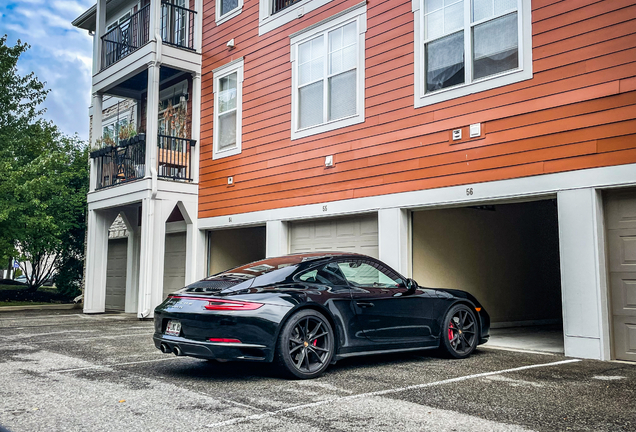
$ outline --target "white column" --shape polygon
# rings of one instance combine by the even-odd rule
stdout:
[[[96,29],[94,37],[94,42],[95,68],[94,73],[98,73],[101,69],[102,61],[102,47],[101,38],[104,34],[106,29],[106,0],[97,0],[96,9]]]
[[[87,224],[86,274],[84,297],[84,313],[101,313],[105,312],[106,280],[107,259],[108,251],[108,230],[114,218],[110,218],[108,214],[94,210],[89,210]]]
[[[157,148],[158,116],[159,92],[160,67],[152,63],[148,65],[147,97],[146,118],[146,170],[145,177],[148,178],[152,176],[152,172],[156,172],[157,168]]]
[[[593,189],[580,189],[558,192],[558,202],[559,245],[560,253],[565,352],[567,356],[597,359],[609,359],[609,321],[606,310],[606,292],[604,288],[605,269],[602,256],[602,209],[597,192]]]
[[[92,131],[90,139],[91,146],[95,146],[98,139],[102,137],[102,125],[103,103],[103,95],[98,93],[93,94],[92,119]],[[89,191],[94,191],[97,186],[97,165],[95,159],[89,159],[90,163]]]
[[[281,221],[266,221],[266,256],[267,258],[285,255],[289,253],[288,238],[288,229],[287,224]]]
[[[149,197],[142,200],[141,243],[139,269],[139,289],[138,318],[153,318],[154,308],[163,301],[163,285],[165,242],[165,222],[176,203],[172,201],[163,201]]]
[[[194,183],[199,183],[199,167],[200,147],[201,143],[200,138],[201,108],[201,76],[199,72],[193,75],[192,82],[192,139],[196,140],[196,146],[192,149],[191,162],[192,160],[191,167],[192,171],[191,175]]]
[[[208,240],[206,230],[201,230],[197,227],[193,234],[197,239],[194,248],[194,255],[193,259],[194,267],[194,281],[202,279],[208,275],[208,258],[209,254],[208,247]]]
[[[410,277],[411,274],[409,254],[410,247],[409,230],[409,215],[407,211],[399,208],[390,208],[378,210],[378,223],[379,259],[386,263],[406,277]]]
[[[205,233],[198,230],[197,225],[197,220],[198,201],[194,200],[189,202],[179,202],[178,205],[186,223],[186,257],[185,280],[185,285],[201,279],[206,276],[203,273],[205,269],[205,249],[200,253],[200,244],[205,242]]]

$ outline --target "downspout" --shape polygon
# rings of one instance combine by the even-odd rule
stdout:
[[[161,30],[159,26],[156,26],[155,31],[156,51],[155,66],[159,67],[161,63],[162,57],[162,45]],[[155,200],[157,195],[158,181],[158,174],[155,166],[150,166],[151,178],[151,199]],[[153,83],[153,85],[159,86],[160,77],[158,76],[161,74],[156,74],[155,77],[156,83]]]

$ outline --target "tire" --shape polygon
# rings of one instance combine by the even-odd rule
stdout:
[[[314,310],[307,309],[299,311],[287,320],[279,334],[276,349],[275,361],[277,369],[286,377],[300,379],[310,379],[320,376],[329,366],[335,351],[334,333],[330,324],[323,314]]]
[[[475,314],[472,309],[465,305],[459,304],[449,309],[444,319],[442,327],[440,349],[449,357],[457,359],[462,359],[468,357],[475,349],[477,345],[479,328]]]

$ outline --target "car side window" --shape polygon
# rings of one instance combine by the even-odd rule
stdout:
[[[312,283],[317,283],[325,285],[342,285],[347,286],[348,284],[339,267],[336,263],[329,263],[325,265],[308,271],[297,276],[297,280]]]
[[[377,263],[360,260],[340,262],[338,265],[348,282],[352,285],[358,287],[371,287],[398,288],[404,285],[403,280],[396,274],[384,268]]]

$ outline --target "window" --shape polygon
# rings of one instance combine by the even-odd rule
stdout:
[[[214,81],[214,123],[213,127],[214,133],[213,159],[225,157],[241,153],[242,98],[243,69],[244,65],[243,57],[213,71]]]
[[[331,286],[349,286],[340,269],[338,264],[334,263],[328,263],[328,264],[306,272],[298,276],[297,275],[297,280],[304,282],[321,284]]]
[[[413,8],[415,15],[415,37],[417,41],[415,51],[415,106],[419,107],[532,78],[531,45],[531,13],[529,0],[413,0]]]
[[[103,130],[102,137],[104,145],[119,145],[119,134],[120,130],[128,125],[128,118],[119,118],[115,117],[104,122],[102,129]]]
[[[240,14],[242,10],[243,6],[243,0],[216,0],[216,13],[215,20],[217,25],[218,25]]]
[[[364,122],[364,40],[366,29],[366,5],[362,4],[334,18],[291,36],[292,88],[292,140],[358,123]]]
[[[327,4],[333,0],[259,0],[259,35],[262,35],[292,21],[301,18],[302,16]]]
[[[338,264],[340,269],[349,283],[355,287],[371,287],[394,288],[403,287],[405,282],[396,274],[384,268],[377,263],[358,260],[354,261],[342,262]]]

